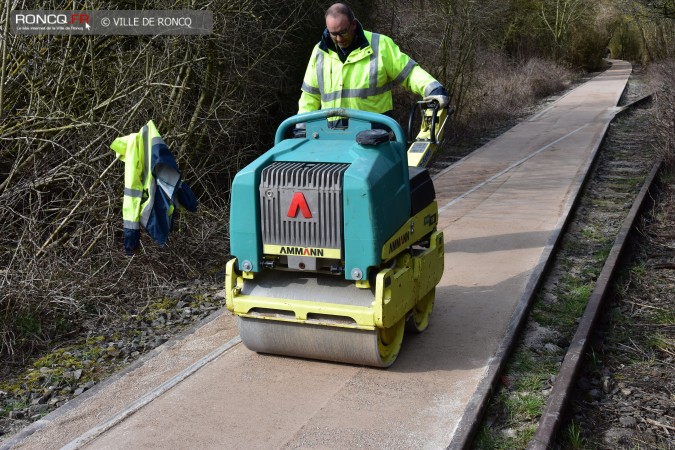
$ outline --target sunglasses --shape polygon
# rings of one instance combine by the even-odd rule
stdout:
[[[333,32],[329,32],[329,34],[333,37],[343,37],[349,33],[349,30],[343,30],[345,31]]]

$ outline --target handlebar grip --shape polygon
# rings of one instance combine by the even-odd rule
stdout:
[[[384,115],[375,113],[344,108],[333,108],[329,109],[313,111],[296,115],[284,120],[278,127],[275,137],[275,146],[283,140],[286,133],[290,127],[303,122],[311,122],[325,120],[331,117],[346,117],[387,126],[393,131],[398,141],[404,144],[406,140],[400,125],[393,119]]]

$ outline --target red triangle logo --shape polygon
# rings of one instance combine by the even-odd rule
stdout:
[[[303,217],[306,219],[312,218],[312,215],[306,200],[302,192],[295,192],[287,213],[287,217],[296,218],[299,208],[302,213]]]

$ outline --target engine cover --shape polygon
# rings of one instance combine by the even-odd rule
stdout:
[[[275,162],[263,169],[259,188],[261,227],[264,254],[279,255],[286,259],[289,268],[304,270],[319,270],[323,264],[343,258],[343,201],[342,196],[343,176],[350,164],[290,162]]]

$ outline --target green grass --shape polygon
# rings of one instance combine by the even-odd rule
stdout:
[[[669,219],[669,212],[667,211],[662,210],[658,210],[651,213],[655,222],[663,223],[668,221]]]
[[[543,389],[545,381],[549,379],[552,374],[557,373],[558,357],[543,358],[539,355],[534,354],[531,350],[521,347],[516,349],[510,359],[506,369],[507,376],[513,376],[513,382],[512,389],[519,390],[534,391]]]
[[[626,316],[623,313],[619,308],[612,309],[610,314],[611,332],[614,337],[619,342],[627,342],[632,335],[630,331],[629,332],[630,328],[626,326],[631,320]]]
[[[492,400],[491,409],[497,409],[505,419],[505,425],[528,423],[532,426],[521,427],[507,434],[502,430],[491,430],[484,427],[480,432],[476,440],[476,447],[487,449],[517,449],[524,448],[533,436],[536,429],[536,425],[546,403],[546,397],[541,393],[550,377],[557,372],[559,362],[557,356],[543,358],[532,351],[521,346],[513,353],[505,370],[505,378],[509,380],[508,386],[502,386]]]
[[[654,351],[658,351],[671,354],[675,353],[675,340],[667,336],[661,331],[657,331],[647,337],[647,344],[650,349]]]
[[[562,278],[557,290],[556,295],[559,301],[555,303],[547,305],[536,304],[531,314],[536,321],[545,326],[549,326],[553,325],[566,327],[570,327],[574,326],[577,320],[581,316],[592,293],[594,288],[594,283],[584,282],[572,275],[568,275]]]
[[[561,248],[566,251],[575,254],[582,254],[585,250],[585,244],[578,240],[570,239],[565,241],[561,244]],[[568,268],[572,266],[572,263],[568,261],[563,261],[562,263],[563,267],[567,266]]]
[[[1,410],[0,408],[0,417],[7,417],[11,411],[24,409],[28,407],[28,402],[23,400],[12,400],[14,401],[7,402]]]
[[[623,297],[628,293],[632,286],[640,284],[642,279],[643,280],[650,275],[650,270],[644,261],[635,261],[632,266],[624,267],[620,267],[618,274],[615,276],[614,287],[616,293]]]
[[[593,257],[593,261],[599,264],[603,266],[609,255],[613,246],[613,243],[606,239],[603,244],[603,248],[594,253]]]
[[[589,446],[585,439],[582,435],[580,426],[576,422],[572,421],[565,432],[564,437],[565,437],[565,441],[569,449],[577,450],[584,449],[588,449]]]
[[[514,353],[509,360],[507,368],[507,372],[520,372],[518,373],[528,372],[534,369],[536,365],[536,360],[528,349],[518,348]]]
[[[563,301],[561,311],[565,315],[563,323],[567,325],[574,325],[576,319],[582,315],[585,307],[593,291],[594,286],[589,284],[579,286],[575,286],[567,293],[562,296]]]
[[[643,185],[646,178],[645,176],[626,176],[628,177],[613,180],[612,182],[606,184],[606,187],[617,190],[622,190],[633,189],[639,187]]]
[[[601,208],[612,209],[616,208],[617,201],[616,200],[608,199],[595,199],[591,201],[591,205],[594,207]]]
[[[599,242],[603,241],[605,238],[603,231],[598,229],[597,227],[591,224],[587,226],[581,230],[581,235],[585,238],[592,241]]]
[[[601,272],[602,268],[598,265],[587,265],[582,268],[581,275],[584,278],[589,280],[593,280],[597,279],[597,278]]]
[[[501,430],[491,430],[486,427],[482,427],[479,431],[474,443],[474,448],[484,450],[492,450],[496,449],[503,450],[519,450],[524,449],[533,437],[536,431],[536,425],[531,425],[514,430],[513,437],[507,435]]]
[[[558,373],[561,354],[546,356],[535,354],[532,350],[519,346],[512,355],[505,371],[505,376],[509,381],[508,386],[503,386],[493,400],[492,409],[498,409],[501,416],[505,418],[506,425],[520,423],[533,423],[531,433],[526,430],[518,429],[506,436],[502,431],[483,429],[477,438],[476,443],[477,448],[494,449],[525,448],[536,430],[536,425],[546,403],[546,397],[540,392],[548,386],[547,382],[551,376]],[[573,330],[578,319],[582,314],[594,288],[594,280],[599,272],[601,264],[584,263],[570,259],[563,262],[562,267],[567,266],[567,274],[562,276],[554,292],[557,302],[543,302],[543,294],[539,295],[531,311],[531,317],[543,326],[553,326],[563,332]],[[573,270],[581,265],[581,272]]]
[[[651,320],[655,325],[664,326],[670,326],[675,325],[675,309],[655,308],[652,313]]]
[[[505,396],[503,400],[504,406],[508,412],[510,420],[517,423],[526,420],[535,420],[540,416],[546,403],[544,397],[540,393],[524,392],[518,391]]]
[[[586,361],[589,365],[590,371],[594,373],[599,373],[599,371],[603,365],[600,355],[592,348],[586,352]]]

